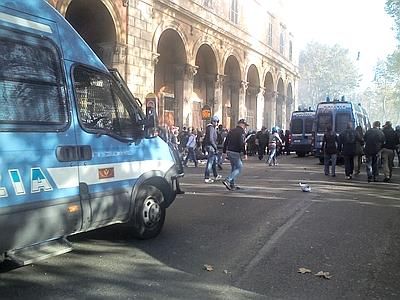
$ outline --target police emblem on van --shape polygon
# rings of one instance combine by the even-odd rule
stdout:
[[[110,168],[104,168],[98,169],[99,180],[100,179],[104,179],[111,178],[115,177],[114,172],[114,168],[112,167]]]

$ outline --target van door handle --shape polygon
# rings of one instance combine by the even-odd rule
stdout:
[[[56,156],[58,160],[58,161],[63,162],[80,161],[91,160],[92,158],[92,150],[90,145],[77,145],[79,146],[71,145],[66,145],[64,146],[57,146],[56,151]]]

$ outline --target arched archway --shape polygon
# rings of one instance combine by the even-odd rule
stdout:
[[[284,120],[283,120],[285,116],[284,115],[284,105],[285,97],[284,84],[282,78],[279,78],[278,83],[277,89],[276,108],[276,125],[281,128],[286,124],[283,124]]]
[[[195,64],[198,67],[196,75],[194,76],[193,93],[195,97],[192,101],[193,101],[192,108],[192,126],[196,128],[205,127],[205,125],[201,118],[201,106],[208,105],[211,109],[212,114],[214,114],[216,109],[214,106],[215,104],[215,87],[217,75],[217,63],[215,55],[211,47],[206,44],[200,46],[196,55]]]
[[[117,45],[117,40],[115,26],[113,19],[108,10],[102,2],[98,0],[93,0],[77,1],[75,0],[70,3],[65,13],[65,17],[77,31],[85,40],[93,50],[108,67],[112,67],[116,47]]]
[[[273,125],[275,117],[275,106],[273,105],[275,100],[275,95],[276,93],[274,88],[274,84],[273,77],[271,72],[267,72],[264,83],[265,90],[264,99],[264,125],[268,127],[266,128],[271,128]]]
[[[161,35],[157,47],[157,53],[159,53],[158,62],[156,65],[154,74],[155,78],[154,83],[155,85],[154,89],[159,99],[159,103],[158,111],[160,123],[168,126],[179,125],[183,125],[183,101],[185,74],[187,74],[187,59],[184,44],[178,33],[172,29],[166,29]]]
[[[251,65],[248,70],[247,77],[248,87],[246,91],[245,101],[246,111],[247,111],[246,118],[250,128],[253,129],[257,129],[257,111],[260,107],[257,107],[257,98],[260,92],[260,85],[259,74],[257,69],[255,65]]]
[[[241,87],[240,68],[239,62],[235,56],[230,55],[227,60],[225,65],[224,72],[225,77],[223,87],[222,117],[223,125],[229,128],[234,128],[239,117],[239,91]]]

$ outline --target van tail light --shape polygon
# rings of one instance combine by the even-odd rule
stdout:
[[[312,132],[311,138],[312,136],[311,140],[311,144],[313,148],[315,145],[315,132]]]

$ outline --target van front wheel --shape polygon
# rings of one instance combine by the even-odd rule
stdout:
[[[135,203],[135,207],[131,221],[133,225],[133,234],[136,238],[143,239],[150,239],[156,237],[160,233],[164,223],[166,214],[166,210],[162,203],[164,199],[163,193],[156,187],[152,185],[145,185],[139,188]]]

